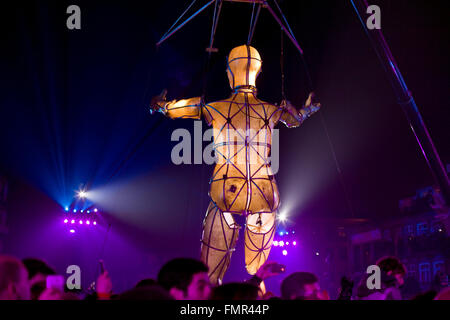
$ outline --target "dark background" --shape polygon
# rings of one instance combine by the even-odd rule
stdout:
[[[212,19],[212,6],[157,49],[155,44],[187,6],[189,1],[77,1],[18,1],[2,4],[1,30],[0,171],[7,176],[10,186],[8,206],[9,232],[4,238],[4,251],[21,257],[34,256],[46,259],[62,273],[68,264],[81,264],[91,282],[97,269],[96,259],[103,257],[118,291],[147,276],[154,277],[163,262],[178,255],[198,257],[202,220],[208,204],[208,181],[213,168],[205,165],[173,165],[170,158],[172,131],[184,127],[193,133],[193,121],[169,120],[148,113],[149,100],[167,87],[170,99],[201,95]],[[284,211],[289,215],[288,229],[304,218],[387,218],[398,214],[398,200],[415,194],[416,189],[433,184],[429,170],[380,64],[349,1],[286,1],[281,6],[302,48],[323,109],[298,129],[281,128],[280,172],[277,176]],[[422,1],[386,0],[369,2],[381,6],[383,31],[406,81],[414,96],[443,162],[450,163],[449,126],[450,15],[444,0]],[[225,2],[214,45],[220,50],[212,56],[206,95],[208,102],[227,97],[230,91],[225,72],[225,57],[231,49],[246,42],[252,5]],[[252,45],[258,49],[263,59],[263,71],[257,82],[260,98],[273,102],[281,101],[280,58],[280,29],[268,12],[262,10]],[[105,221],[94,233],[69,235],[61,222],[63,208],[72,202],[75,191],[85,184],[98,193],[97,203],[104,211]],[[286,93],[289,100],[300,107],[309,91],[304,69],[297,51],[285,36]],[[225,281],[245,279],[241,242]],[[81,6],[82,30],[68,30],[66,9],[71,3]],[[329,143],[334,146],[342,177],[338,174]],[[349,195],[346,201],[342,180]]]

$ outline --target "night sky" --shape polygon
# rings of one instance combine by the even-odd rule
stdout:
[[[204,165],[173,165],[170,158],[171,149],[176,143],[169,140],[175,128],[185,128],[193,132],[193,121],[163,119],[163,115],[149,115],[149,100],[167,87],[169,100],[202,95],[212,17],[212,6],[157,49],[155,44],[191,1],[40,1],[3,3],[0,27],[2,31],[0,117],[0,172],[7,176],[11,185],[9,207],[10,230],[4,250],[23,256],[33,255],[30,230],[48,235],[44,228],[58,217],[58,211],[71,203],[75,191],[84,184],[103,192],[103,205],[111,220],[118,223],[117,233],[132,244],[123,247],[152,252],[156,260],[180,254],[197,256],[202,222],[208,203],[208,183],[213,167]],[[305,58],[323,109],[297,129],[281,128],[280,170],[277,176],[282,201],[293,224],[300,217],[358,217],[376,219],[398,215],[398,200],[415,194],[415,190],[434,184],[429,170],[385,74],[349,1],[284,0],[281,6],[305,54]],[[450,51],[450,15],[443,0],[424,1],[387,0],[370,2],[381,6],[383,31],[406,82],[413,94],[443,162],[450,163],[449,125]],[[220,50],[211,57],[206,93],[207,100],[212,101],[228,97],[230,90],[225,72],[227,55],[232,48],[247,42],[252,5],[225,2],[214,45]],[[281,102],[280,29],[268,12],[262,10],[252,44],[262,55],[264,69],[257,82],[260,99],[272,102]],[[284,37],[285,51],[286,95],[297,107],[305,103],[309,90],[304,67],[294,46]],[[68,30],[66,8],[71,4],[80,5],[82,13],[82,30]],[[342,176],[338,174],[330,145],[334,148]],[[50,238],[44,238],[39,245],[47,246]],[[58,264],[56,257],[48,253],[47,258]],[[347,190],[349,201],[345,198],[342,180]],[[243,260],[233,262],[243,268]]]

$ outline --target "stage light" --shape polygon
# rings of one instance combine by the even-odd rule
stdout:
[[[90,212],[90,210],[87,210],[88,215]]]
[[[74,224],[75,222],[75,220],[71,220],[71,223]]]
[[[88,219],[86,222],[87,225],[90,225],[90,221]]]
[[[279,244],[280,247],[284,247],[284,241],[280,241]]]
[[[286,232],[286,235],[290,234],[288,233],[290,232]]]
[[[75,231],[76,230],[72,229],[71,228],[70,233],[75,233]]]
[[[83,199],[85,199],[87,196],[87,192],[84,190],[79,190],[77,194],[78,198]]]
[[[65,210],[66,212],[70,210],[69,209],[68,207],[65,207]]]
[[[68,223],[68,219],[66,219],[65,218],[64,223]]]
[[[292,234],[295,234],[295,231],[292,231]]]
[[[85,212],[83,211],[85,210],[81,210],[81,213]]]
[[[317,255],[315,256],[319,256],[319,252],[314,253]]]
[[[285,233],[281,232],[279,234],[280,236],[284,236],[282,235]]]
[[[289,244],[289,242],[286,242],[287,247]]]
[[[95,207],[94,212],[98,212],[98,209],[96,208]]]
[[[97,224],[95,220],[93,223],[93,225],[96,225]]]
[[[296,246],[297,244],[297,242],[295,241],[293,241],[293,245]]]
[[[278,241],[273,241],[273,245],[276,246],[278,246]]]
[[[81,220],[79,220],[79,224],[83,224],[83,221]]]
[[[284,213],[283,213],[279,215],[279,218],[278,216],[279,221],[284,222],[287,220],[287,215]]]
[[[283,250],[282,253],[285,257],[287,254],[287,250]]]
[[[78,211],[75,209],[74,208],[73,213],[76,213]]]

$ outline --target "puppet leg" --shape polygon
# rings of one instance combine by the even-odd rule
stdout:
[[[209,268],[209,276],[212,284],[216,284],[221,282],[226,271],[229,265],[232,253],[235,249],[236,242],[238,237],[240,226],[235,222],[231,213],[223,212],[212,201],[208,208],[203,224],[203,230],[201,250],[201,259]]]
[[[249,274],[255,274],[260,267],[267,259],[271,249],[275,231],[275,222],[276,212],[271,212],[269,213],[259,213],[251,214],[247,219],[245,234],[245,260],[246,268]]]

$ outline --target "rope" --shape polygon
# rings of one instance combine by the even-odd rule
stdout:
[[[252,15],[249,32],[247,43],[247,45],[251,45],[251,44],[256,26],[259,16],[261,9],[261,4],[259,5],[257,10],[256,15],[254,15],[255,3],[253,5]]]
[[[195,3],[198,0],[193,0],[193,1],[188,7],[174,23],[169,29],[162,37],[163,38],[165,38],[172,30],[183,17],[190,9]]]
[[[218,22],[220,17],[223,0],[216,0],[214,11],[213,22],[211,29],[210,42],[207,59],[203,75],[202,101],[204,102],[205,100],[207,88],[207,81],[210,69],[212,50],[215,38]]]
[[[250,39],[253,27],[254,14],[255,12],[256,3],[254,1],[252,8],[252,13],[250,23],[249,32],[248,36],[247,45],[250,45],[250,41],[252,41]]]
[[[284,33],[282,28],[281,31],[281,47],[280,58],[281,76],[281,92],[283,102],[285,99],[286,101],[285,88],[285,82],[284,63]]]

